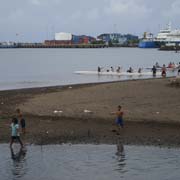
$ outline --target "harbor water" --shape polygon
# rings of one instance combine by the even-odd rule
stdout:
[[[141,68],[145,71],[147,67],[152,67],[158,61],[160,65],[165,64],[167,65],[170,61],[178,64],[180,60],[179,53],[159,51],[156,49],[125,48],[115,48],[79,49],[63,49],[0,49],[0,90],[11,89],[48,86],[60,85],[75,84],[84,83],[99,82],[116,81],[128,79],[141,78],[150,78],[146,76],[137,77],[121,76],[108,76],[86,75],[80,75],[74,74],[74,71],[96,71],[98,66],[103,67],[103,70],[106,70],[113,66],[115,70],[118,66],[122,66],[122,71],[126,71],[130,66],[135,69]],[[176,75],[176,73],[172,73],[168,75]]]
[[[57,180],[61,179],[66,180],[98,180],[121,179],[127,180],[131,179],[136,180],[177,180],[180,176],[179,170],[180,166],[180,149],[176,148],[162,148],[150,146],[125,146],[121,145],[120,152],[116,145],[92,145],[88,144],[84,145],[76,145],[66,144],[62,145],[28,146],[21,153],[18,144],[15,144],[12,151],[7,144],[0,144],[0,174],[1,180]]]

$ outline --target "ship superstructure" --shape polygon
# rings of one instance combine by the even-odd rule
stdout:
[[[169,23],[166,28],[160,30],[158,34],[157,35],[157,36],[154,40],[158,42],[163,42],[167,40],[167,36],[170,34],[172,30],[171,29],[171,23]]]

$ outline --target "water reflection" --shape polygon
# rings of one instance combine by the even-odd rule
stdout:
[[[15,146],[11,154],[8,144],[0,144],[0,180],[57,180],[61,179],[66,180],[72,179],[73,180],[80,180],[89,179],[97,180],[104,179],[102,180],[119,179],[133,180],[154,179],[179,179],[179,170],[180,160],[179,156],[180,152],[179,148],[162,148],[150,146],[132,146],[124,145],[124,141],[116,141],[116,145],[94,145],[88,144],[84,145],[71,145],[67,144],[59,145],[43,145],[43,153],[40,146],[28,146],[28,151],[27,153],[18,148],[20,146]]]
[[[117,153],[116,151],[117,160],[118,164],[117,162],[118,168],[115,170],[118,170],[123,173],[125,172],[124,169],[126,165],[125,159],[126,161],[125,154],[125,149],[124,148],[122,139],[119,137],[117,139]]]
[[[26,150],[27,149],[21,148],[16,152],[15,151],[13,148],[10,148],[11,153],[11,157],[13,161],[12,168],[12,175],[16,178],[14,179],[19,178],[25,175],[26,173],[26,168],[24,166],[25,162]]]

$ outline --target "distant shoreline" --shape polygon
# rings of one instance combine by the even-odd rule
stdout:
[[[112,80],[108,81],[96,82],[80,83],[65,84],[64,86],[64,84],[60,85],[50,85],[48,86],[46,85],[38,87],[34,86],[35,87],[28,87],[16,88],[4,89],[0,89],[0,92],[9,91],[32,91],[30,90],[36,91],[37,89],[37,91],[41,89],[47,89],[51,90],[56,89],[60,89],[69,87],[73,86],[74,87],[79,86],[77,87],[84,86],[88,86],[102,84],[116,83],[120,82],[137,81],[149,80],[158,79],[162,79],[162,77],[151,77],[149,78],[133,79],[126,79],[111,81]],[[176,77],[177,76],[174,76],[170,77],[166,77],[166,79],[171,79]]]
[[[25,44],[9,45],[10,46],[6,45],[0,46],[0,49],[17,48],[115,48],[120,47],[118,48],[123,47],[132,48],[136,48],[139,46],[137,45],[113,45],[111,46],[103,44],[72,44],[52,45],[48,45],[41,43],[33,43],[31,44]]]

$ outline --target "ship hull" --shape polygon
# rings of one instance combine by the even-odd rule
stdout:
[[[158,48],[158,44],[156,42],[152,41],[140,41],[138,45],[139,48]]]

